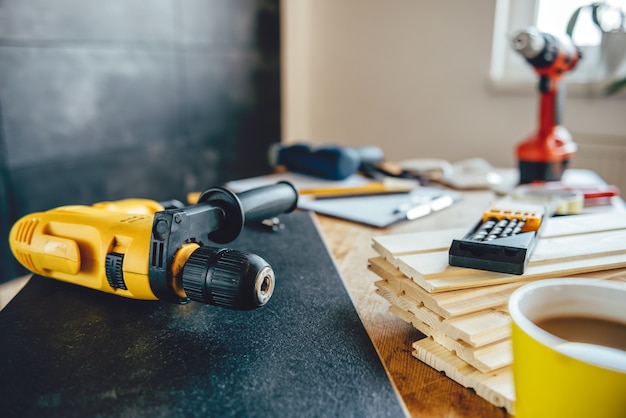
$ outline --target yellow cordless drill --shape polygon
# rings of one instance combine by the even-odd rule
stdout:
[[[39,275],[130,298],[148,300],[158,299],[176,303],[185,303],[190,300],[233,309],[248,310],[264,305],[271,297],[275,283],[274,273],[270,265],[258,255],[227,248],[211,246],[211,243],[224,244],[236,239],[246,223],[261,221],[294,210],[297,205],[298,193],[290,183],[282,182],[236,194],[223,187],[209,188],[201,194],[196,205],[166,209],[158,202],[146,199],[132,199],[98,203],[92,206],[65,206],[25,216],[14,224],[9,235],[10,247],[17,260],[29,270]]]

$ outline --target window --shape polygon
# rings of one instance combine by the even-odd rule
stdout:
[[[570,18],[578,8],[591,4],[590,0],[538,0],[537,11],[536,25],[539,30],[550,33],[555,33],[564,32]],[[577,45],[585,47],[590,46],[599,46],[601,39],[601,33],[599,28],[593,24],[590,8],[587,8],[582,10],[579,16],[573,36],[574,41]],[[605,30],[614,30],[620,27],[623,23],[619,14],[619,10],[626,11],[626,0],[606,0],[607,4],[614,8],[601,12],[601,19]]]
[[[510,41],[517,32],[529,26],[536,26],[540,31],[550,33],[557,36],[565,36],[568,22],[573,14],[579,7],[590,5],[594,0],[497,0],[496,17],[494,32],[491,78],[497,86],[510,87],[537,81],[537,77],[530,66],[511,48]],[[626,61],[621,67],[619,74],[608,74],[600,68],[600,44],[602,37],[600,29],[593,23],[590,8],[583,8],[579,14],[573,33],[573,40],[583,53],[583,58],[574,70],[568,74],[568,85],[585,85],[585,91],[597,84],[599,89],[611,79],[626,76]],[[607,0],[606,3],[615,8],[611,10],[605,8],[600,16],[605,30],[619,27],[624,24],[618,10],[626,11],[626,0]]]

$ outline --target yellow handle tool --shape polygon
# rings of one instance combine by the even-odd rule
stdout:
[[[252,309],[266,304],[273,292],[275,281],[274,272],[267,262],[257,255],[212,245],[230,242],[239,235],[245,223],[258,221],[294,210],[297,204],[298,193],[291,184],[284,182],[236,194],[222,187],[211,188],[202,193],[196,205],[165,210],[158,202],[144,199],[130,199],[114,202],[103,202],[90,206],[65,206],[25,216],[16,222],[9,235],[10,247],[17,260],[29,270],[39,275],[130,298],[149,300],[159,299],[177,303],[184,303],[190,300],[235,309]]]

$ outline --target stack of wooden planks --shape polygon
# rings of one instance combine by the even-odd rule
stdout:
[[[369,268],[382,279],[376,282],[377,292],[391,304],[390,311],[412,324],[427,337],[413,343],[413,355],[479,395],[495,405],[504,408],[510,413],[514,413],[514,390],[511,368],[512,356],[510,336],[510,318],[507,311],[508,300],[513,291],[528,281],[556,277],[567,277],[584,273],[586,277],[626,281],[623,270],[610,270],[626,267],[626,217],[622,211],[614,213],[582,215],[550,218],[523,275],[514,275],[448,266],[448,250],[452,239],[463,237],[467,230],[453,229],[373,237],[372,246],[380,256],[369,259]]]

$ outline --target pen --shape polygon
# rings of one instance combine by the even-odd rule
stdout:
[[[402,216],[408,220],[416,219],[422,217],[450,206],[454,203],[454,199],[448,195],[436,195],[434,196],[417,198],[403,204],[394,209],[393,214],[402,214]]]
[[[421,206],[425,203],[429,202],[433,198],[430,196],[414,196],[409,199],[409,201],[403,203],[394,209],[393,212],[394,214],[407,212],[409,210],[413,208]]]

